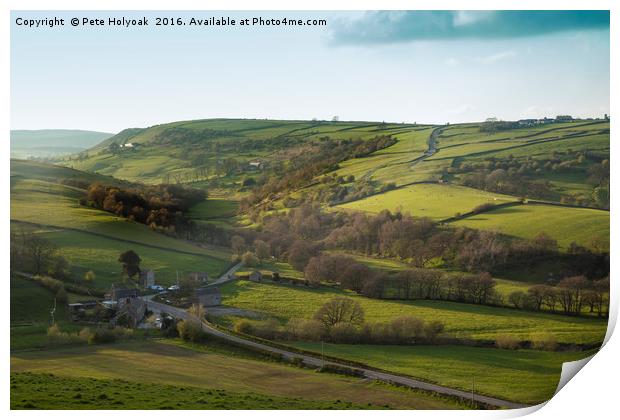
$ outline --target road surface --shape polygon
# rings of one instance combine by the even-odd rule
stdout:
[[[499,408],[517,409],[527,407],[527,405],[512,402],[476,394],[469,392],[450,388],[422,381],[407,377],[366,368],[360,368],[352,366],[362,372],[366,378],[422,390],[434,392],[441,394],[470,400],[473,398],[476,402]],[[236,336],[230,333],[217,329],[203,320],[202,327],[206,333],[224,340],[252,348],[282,355],[286,360],[301,359],[306,366],[320,367],[324,364],[320,358],[290,351],[267,345]],[[148,309],[160,312],[165,312],[179,319],[196,319],[193,315],[189,314],[186,310],[150,300],[147,300]],[[353,367],[342,364],[329,361],[329,364],[348,368]]]

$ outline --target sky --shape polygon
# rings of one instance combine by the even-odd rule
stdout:
[[[490,117],[510,120],[568,114],[581,117],[597,117],[609,112],[610,102],[609,13],[588,11],[496,11],[320,12],[41,12],[13,12],[11,16],[11,129],[80,129],[114,132],[131,127],[144,127],[172,121],[208,118],[328,119],[337,115],[342,120],[434,123],[480,121]],[[188,19],[227,16],[239,20],[245,17],[327,19],[327,26],[154,26],[157,16]],[[73,27],[67,23],[74,17],[107,18],[124,16],[129,18],[148,17],[149,27]],[[36,19],[64,17],[66,26],[32,28],[15,24],[17,18]]]

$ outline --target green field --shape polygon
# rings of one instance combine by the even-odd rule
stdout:
[[[10,281],[10,344],[11,350],[27,349],[44,347],[47,343],[46,333],[51,321],[50,311],[54,306],[54,294],[33,281],[12,274]],[[54,314],[54,320],[65,330],[73,331],[80,328],[71,325],[67,318],[66,308],[62,305],[56,305],[56,310]]]
[[[578,360],[589,356],[593,352],[551,352],[527,350],[505,350],[459,346],[405,346],[375,345],[349,345],[324,343],[324,353],[328,355],[358,362],[389,371],[401,373],[450,387],[470,391],[474,380],[476,392],[514,401],[533,404],[545,401],[551,398],[558,385],[563,362]],[[293,346],[321,353],[321,344],[297,342]]]
[[[219,219],[234,216],[238,207],[238,203],[235,201],[223,199],[209,199],[191,208],[188,215],[193,219],[204,220]]]
[[[11,375],[11,409],[38,409],[51,410],[56,409],[71,410],[86,409],[90,410],[99,409],[109,410],[114,409],[181,409],[185,410],[212,409],[240,410],[259,409],[376,409],[375,405],[367,406],[338,401],[312,401],[296,398],[277,397],[252,393],[239,393],[216,389],[203,389],[189,386],[185,387],[119,380],[109,380],[82,378],[78,379],[48,374],[36,374],[25,372]]]
[[[554,314],[529,312],[505,308],[450,302],[430,301],[399,301],[372,299],[340,291],[334,288],[311,288],[244,281],[239,281],[222,285],[223,304],[250,310],[285,321],[294,318],[311,318],[318,309],[327,301],[336,296],[346,295],[359,302],[365,311],[366,321],[390,321],[402,315],[411,315],[427,320],[439,320],[445,323],[447,335],[461,338],[484,339],[494,340],[498,335],[508,334],[523,340],[528,340],[541,331],[551,334],[560,342],[573,343],[597,343],[602,341],[607,328],[607,322],[603,320],[563,316]]]
[[[477,206],[485,203],[499,204],[517,200],[516,198],[504,195],[487,192],[461,186],[437,184],[418,184],[377,195],[337,206],[337,208],[374,213],[387,209],[393,212],[399,210],[404,213],[408,213],[415,217],[428,217],[435,220],[440,220],[452,217],[457,213],[467,213]]]
[[[609,244],[610,213],[608,211],[580,208],[574,208],[546,205],[523,205],[498,209],[465,218],[451,224],[455,226],[466,226],[472,228],[486,230],[496,230],[514,236],[526,238],[532,238],[542,232],[557,240],[560,246],[566,247],[573,241],[583,246],[590,246],[592,239],[597,238],[601,240],[603,244]]]
[[[64,230],[53,230],[49,231],[41,231],[41,235],[59,247],[58,252],[70,262],[73,277],[82,280],[86,271],[93,270],[97,276],[92,286],[99,289],[107,289],[111,283],[117,283],[122,281],[122,268],[117,258],[121,252],[130,249],[134,250],[142,259],[141,268],[154,270],[156,274],[156,283],[164,286],[168,286],[176,283],[176,273],[182,276],[191,272],[208,272],[212,279],[224,273],[231,263],[221,259],[199,254],[189,254],[170,249],[160,249],[143,245],[131,244],[121,240],[103,238],[89,233]]]
[[[67,258],[72,264],[72,270],[76,279],[82,279],[86,271],[93,270],[97,277],[94,287],[107,288],[113,282],[120,280],[120,266],[117,261],[119,254],[131,248],[143,258],[142,267],[156,270],[157,281],[164,285],[176,282],[176,271],[181,274],[193,271],[205,271],[215,278],[229,267],[229,251],[224,248],[196,246],[188,242],[158,233],[141,224],[129,221],[106,212],[78,205],[77,201],[85,192],[78,188],[61,184],[58,180],[79,177],[81,173],[84,179],[90,181],[100,180],[97,176],[55,166],[11,160],[11,213],[12,229],[22,228],[33,229],[59,247],[59,253]]]
[[[202,394],[202,399],[215,403],[214,390],[220,395],[220,403],[230,407],[241,398],[248,398],[247,404],[236,408],[259,408],[268,401],[278,408],[309,408],[346,407],[348,402],[358,405],[385,406],[396,408],[440,409],[460,408],[456,403],[422,393],[342,376],[320,373],[310,370],[233,354],[208,346],[203,349],[186,348],[173,343],[142,341],[111,345],[87,346],[11,354],[11,374],[24,380],[11,390],[12,405],[23,408],[28,403],[41,408],[77,408],[73,396],[80,392],[83,399],[92,398],[95,384],[99,385],[96,395],[105,393],[110,400],[123,401],[127,408],[160,408],[174,403],[173,408],[199,408],[189,402],[189,396]],[[147,390],[153,390],[153,405],[141,405]],[[46,393],[55,382],[66,384],[71,381],[70,389],[59,389]],[[176,406],[177,400],[172,398],[182,390],[186,396],[179,400],[182,406]],[[63,401],[67,391],[71,391],[71,400]],[[295,399],[291,406],[286,405],[288,399]],[[94,404],[83,408],[99,408]],[[33,381],[40,378],[45,374],[44,380]],[[136,387],[144,391],[133,392]],[[34,379],[27,384],[26,379]],[[258,399],[256,406],[253,398]]]

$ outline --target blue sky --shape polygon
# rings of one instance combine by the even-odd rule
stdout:
[[[274,12],[247,13],[193,12],[173,13],[139,12],[105,13],[91,12],[12,12],[11,53],[11,124],[13,129],[76,128],[116,132],[128,127],[142,127],[171,121],[202,118],[328,119],[337,114],[341,120],[407,121],[432,123],[478,121],[491,116],[512,119],[570,114],[578,116],[601,116],[609,111],[609,16],[607,12],[374,12],[370,13]],[[15,26],[15,17],[98,17],[147,15],[153,25],[155,16],[207,17],[212,16],[326,18],[328,27],[149,27],[144,29],[64,27],[31,29]]]

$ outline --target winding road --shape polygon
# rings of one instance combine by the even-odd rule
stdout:
[[[362,368],[329,361],[330,365],[349,368],[353,367],[362,372],[366,378],[416,389],[433,392],[470,401],[473,400],[479,403],[498,408],[516,409],[528,407],[526,405],[473,393],[469,391],[464,391],[426,382],[408,377],[367,368]],[[246,347],[278,354],[288,360],[302,360],[305,365],[312,367],[321,367],[324,363],[320,357],[295,352],[264,344],[240,337],[219,329],[203,320],[201,323],[203,331],[212,336]],[[197,319],[183,309],[153,301],[147,297],[147,305],[149,309],[158,312],[165,312],[179,319]],[[237,265],[230,270],[212,284],[221,284],[231,280],[228,275],[233,270],[239,269]]]

